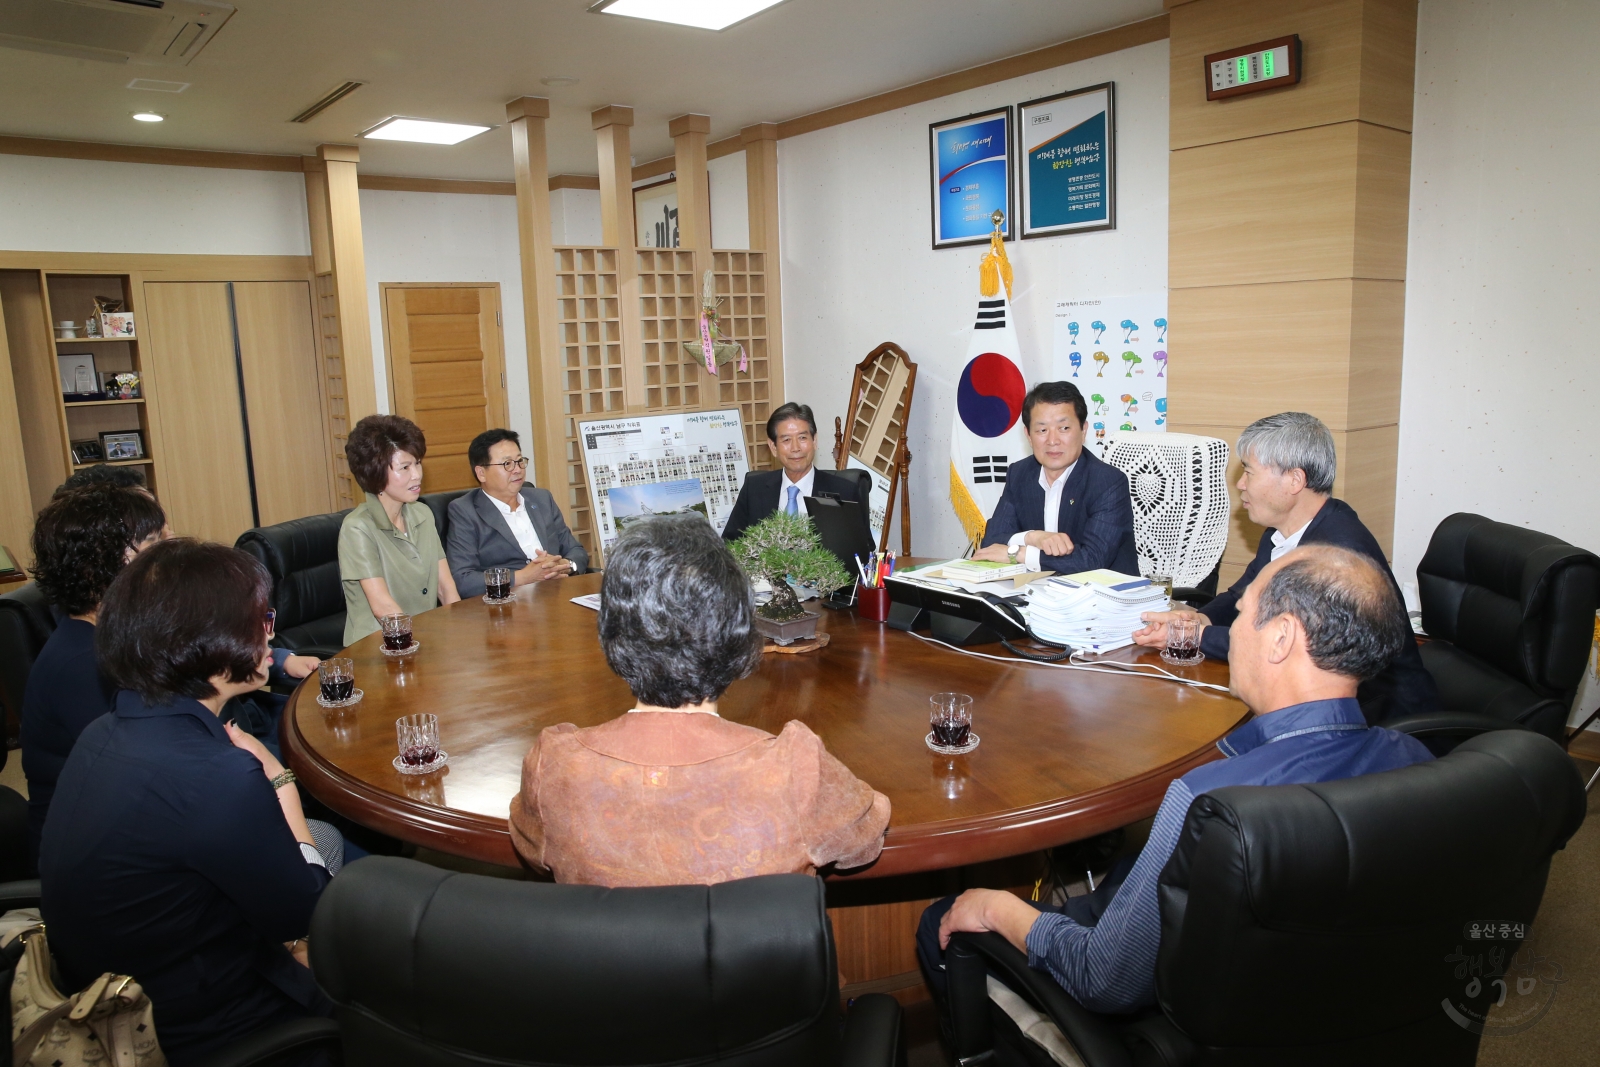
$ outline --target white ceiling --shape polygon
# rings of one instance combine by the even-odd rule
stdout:
[[[498,126],[456,147],[361,141],[363,172],[412,176],[510,180],[513,171],[503,103],[517,96],[548,96],[553,107],[548,127],[551,173],[595,173],[597,165],[589,112],[612,102],[635,107],[634,150],[638,163],[671,153],[667,120],[686,111],[711,115],[713,141],[759,121],[779,121],[1160,13],[1162,0],[790,0],[720,33],[587,12],[588,0],[233,0],[239,10],[188,67],[116,65],[0,47],[0,132],[13,135],[217,150],[309,154],[322,142],[351,142],[356,133],[393,114]],[[303,126],[287,121],[347,78],[368,84]],[[125,89],[137,77],[187,81],[192,87],[177,95]],[[170,116],[162,124],[136,124],[129,113],[148,108]],[[545,87],[541,78],[579,77],[576,86]]]

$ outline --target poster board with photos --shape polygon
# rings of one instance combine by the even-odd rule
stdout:
[[[602,551],[608,550],[627,524],[652,515],[700,512],[720,534],[725,526],[749,467],[740,411],[727,410],[630,417],[580,422],[578,435],[590,487],[596,529]]]
[[[932,248],[937,249],[989,242],[994,226],[992,215],[997,209],[1005,213],[1000,229],[1005,240],[1012,237],[1011,173],[1013,164],[1012,139],[1012,109],[1007,106],[929,125]]]
[[[1114,84],[1109,82],[1019,104],[1021,236],[1030,238],[1115,228],[1115,139]]]

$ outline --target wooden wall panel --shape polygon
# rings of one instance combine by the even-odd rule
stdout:
[[[320,379],[309,282],[249,282],[233,284],[239,347],[244,376],[260,523],[268,525],[336,510],[329,459],[326,453]]]
[[[151,451],[158,463],[160,495],[175,533],[232,544],[242,532],[254,526],[247,473],[232,320],[225,282],[163,282],[144,284],[144,361],[155,440]]]
[[[1399,414],[1399,385],[1404,307],[1403,282],[1346,279],[1175,289],[1169,295],[1172,350],[1226,354],[1203,362],[1176,360],[1169,365],[1170,389],[1183,393],[1187,408],[1204,412],[1205,421],[1242,427],[1258,418],[1284,410],[1306,410],[1337,430],[1396,424]]]
[[[28,568],[31,556],[28,547],[34,513],[10,354],[4,323],[4,304],[0,301],[0,502],[0,545],[9,549],[17,566]]]
[[[1354,120],[1410,131],[1412,122],[1412,66],[1415,44],[1416,0],[1206,0],[1177,7],[1168,15],[1171,40],[1170,145],[1173,150]],[[1290,34],[1301,35],[1304,73],[1300,85],[1217,101],[1207,101],[1204,55]]]
[[[1349,277],[1404,279],[1405,271],[1410,135],[1355,122],[1349,122],[1174,151],[1170,160],[1169,283],[1173,288]]]
[[[43,308],[42,279],[38,270],[0,270],[0,303],[4,310],[4,321],[19,428],[29,488],[30,516],[45,505],[55,487],[67,477],[66,459],[60,442],[62,433],[59,420],[59,374]],[[25,549],[13,543],[11,547],[21,553]]]

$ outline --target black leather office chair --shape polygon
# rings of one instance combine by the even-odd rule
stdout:
[[[1561,742],[1565,721],[1593,641],[1596,608],[1600,606],[1600,557],[1552,536],[1462,512],[1445,519],[1436,529],[1417,571],[1423,625],[1431,639],[1420,647],[1422,659],[1440,689],[1441,709],[1511,720]]]
[[[0,596],[0,705],[4,706],[7,734],[13,737],[20,722],[22,703],[32,665],[57,625],[49,605],[35,583],[31,581]],[[5,766],[4,739],[0,737],[0,767]]]
[[[337,1005],[346,1067],[416,1063],[451,1065],[703,1064],[886,1067],[901,1061],[899,1005],[887,995],[858,997],[847,1017],[840,1016],[835,953],[821,880],[801,875],[765,876],[715,885],[617,889],[506,880],[451,872],[398,858],[372,857],[350,864],[325,890],[312,922],[311,960],[319,984]]]
[[[448,509],[450,502],[474,490],[469,488],[425,494],[420,497],[420,502],[428,505],[434,516],[439,538],[442,544],[447,540],[449,525]]]
[[[311,516],[243,532],[234,545],[262,562],[272,579],[271,603],[277,614],[274,645],[296,653],[326,657],[336,655],[344,645],[345,608],[338,561],[339,530],[347,511]]]
[[[1527,730],[1505,730],[1474,737],[1440,760],[1390,772],[1313,785],[1224,788],[1193,802],[1178,846],[1160,877],[1161,939],[1155,978],[1160,1009],[1134,1022],[1087,1012],[998,935],[956,935],[947,958],[957,1055],[971,1057],[995,1047],[995,1064],[1038,1062],[1039,1050],[990,1006],[985,991],[985,969],[1053,1019],[1091,1067],[1135,1065],[1471,1065],[1479,1036],[1451,1019],[1443,1005],[1478,1019],[1501,994],[1487,974],[1473,988],[1457,963],[1492,946],[1468,940],[1472,922],[1532,923],[1543,895],[1551,857],[1577,830],[1586,812],[1582,780],[1560,746]],[[1521,938],[1494,942],[1509,960]]]

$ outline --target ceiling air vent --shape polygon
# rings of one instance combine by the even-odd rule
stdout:
[[[193,0],[0,0],[0,46],[109,62],[175,66],[189,64],[235,11],[233,5],[222,3],[200,3]]]

